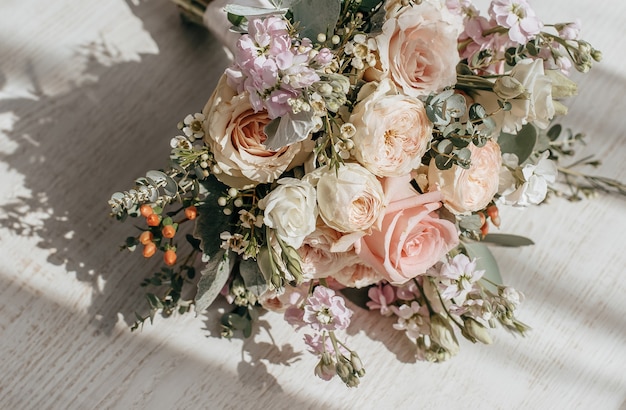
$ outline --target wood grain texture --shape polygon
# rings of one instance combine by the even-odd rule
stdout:
[[[626,408],[626,301],[624,235],[626,227],[626,200],[607,196],[578,203],[555,200],[549,205],[523,211],[504,210],[502,231],[531,237],[537,245],[520,250],[494,249],[506,281],[527,294],[519,317],[534,328],[527,338],[516,338],[499,330],[491,347],[462,342],[461,355],[441,365],[414,362],[409,341],[391,328],[391,320],[358,310],[346,339],[362,356],[368,372],[358,389],[347,389],[337,381],[326,383],[313,377],[314,357],[306,352],[304,344],[280,316],[268,312],[251,340],[226,340],[216,337],[217,306],[201,317],[156,318],[156,324],[131,335],[128,326],[144,305],[139,282],[157,265],[145,263],[139,255],[118,252],[118,246],[133,228],[108,219],[107,199],[113,191],[125,189],[148,169],[162,166],[178,120],[203,106],[227,62],[220,44],[205,30],[181,25],[175,8],[166,0],[60,0],[43,4],[34,0],[10,0],[0,3],[0,299],[0,409],[127,409],[382,408],[477,409]],[[558,21],[582,17],[584,37],[604,52],[604,62],[580,80],[580,94],[570,101],[566,125],[591,137],[586,153],[596,152],[604,162],[596,173],[626,180],[625,153],[626,76],[623,71],[626,3],[619,1],[556,0],[534,4],[541,18]]]

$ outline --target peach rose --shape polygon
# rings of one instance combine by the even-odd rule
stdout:
[[[346,266],[332,276],[339,283],[344,286],[354,288],[362,288],[376,283],[385,278],[377,272],[377,271],[368,265],[357,263]]]
[[[462,23],[458,17],[453,15],[441,4],[436,5],[428,1],[424,1],[419,5],[404,7],[398,12],[388,10],[387,19],[382,28],[382,33],[376,37],[383,74],[387,74],[402,89],[405,94],[413,97],[424,96],[456,83],[456,65],[460,59],[457,49],[457,39],[462,27]]]
[[[456,214],[464,214],[480,210],[486,207],[498,191],[500,170],[502,163],[502,158],[499,145],[494,140],[489,140],[485,146],[479,148],[472,144],[468,146],[471,152],[471,164],[468,170],[454,165],[446,170],[439,170],[432,159],[428,171],[429,190],[442,192],[444,205],[452,212]]]
[[[205,141],[213,154],[216,164],[214,171],[218,179],[231,187],[242,188],[256,185],[260,183],[268,183],[278,179],[285,170],[303,162],[306,153],[311,152],[314,144],[309,140],[296,143],[282,148],[277,151],[269,151],[263,144],[267,137],[263,128],[271,121],[265,111],[255,112],[250,105],[247,93],[239,94],[227,85],[226,76],[222,76],[213,94],[204,108],[203,112],[206,118],[204,123]]]
[[[369,83],[363,87],[359,96],[361,100],[355,107],[349,121],[356,127],[356,132],[352,139],[355,147],[355,157],[361,164],[374,174],[381,177],[388,177],[406,175],[419,166],[432,137],[432,125],[427,116],[423,103],[418,99],[398,94],[395,86],[391,80],[383,79],[379,84]]]
[[[301,264],[304,280],[323,278],[334,275],[345,267],[354,264],[357,259],[354,251],[348,252],[334,252],[332,249],[334,244],[341,239],[342,234],[329,227],[320,219],[318,220],[315,231],[306,237],[298,250],[301,260]]]
[[[384,192],[389,200],[384,217],[381,230],[375,230],[369,235],[362,237],[355,247],[359,257],[392,284],[401,284],[425,272],[458,244],[458,233],[453,223],[439,218],[435,211],[441,207],[441,195],[438,191],[419,195],[410,185],[411,175],[400,177],[383,179]]]

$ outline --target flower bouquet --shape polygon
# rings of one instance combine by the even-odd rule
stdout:
[[[529,328],[514,316],[524,295],[502,283],[495,261],[483,243],[493,242],[515,247],[533,243],[519,236],[489,233],[490,226],[500,226],[499,206],[524,207],[541,203],[548,194],[566,192],[572,199],[599,189],[624,191],[624,185],[609,179],[589,176],[559,164],[582,137],[550,122],[568,110],[561,100],[576,93],[576,84],[567,76],[572,68],[585,73],[602,55],[579,37],[579,22],[545,25],[524,0],[493,0],[485,17],[467,0],[395,0],[273,0],[260,7],[231,4],[224,11],[239,36],[229,65],[201,113],[189,114],[178,126],[180,134],[171,139],[170,167],[148,171],[131,190],[114,193],[109,203],[117,219],[138,218],[139,233],[126,239],[125,249],[141,248],[145,258],[161,255],[165,266],[142,283],[147,289],[148,313],[138,314],[134,329],[158,314],[202,312],[220,295],[233,306],[221,319],[222,336],[249,335],[261,309],[283,313],[286,321],[302,331],[306,345],[319,359],[314,373],[327,381],[337,375],[347,386],[356,386],[365,373],[363,362],[342,336],[357,306],[398,319],[393,326],[414,342],[416,356],[422,360],[441,362],[459,353],[459,334],[472,342],[491,343],[490,329],[500,326],[522,336]],[[189,20],[200,21],[208,2],[176,0]],[[559,188],[559,181],[570,187],[569,193]]]

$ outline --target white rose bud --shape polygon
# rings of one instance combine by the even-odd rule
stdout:
[[[277,181],[279,185],[268,195],[259,201],[259,207],[264,210],[264,222],[267,226],[276,230],[276,234],[286,243],[296,249],[300,247],[305,237],[316,229],[317,210],[316,203],[316,190],[309,182],[293,178],[283,178]]]

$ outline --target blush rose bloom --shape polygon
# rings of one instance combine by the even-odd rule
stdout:
[[[446,170],[440,170],[436,167],[434,159],[430,161],[428,172],[429,190],[441,192],[444,204],[450,211],[456,214],[465,214],[483,209],[489,204],[498,190],[500,169],[502,164],[502,158],[499,145],[494,140],[489,140],[485,146],[479,148],[472,144],[468,146],[471,152],[471,164],[468,170],[455,165]]]
[[[358,260],[354,251],[336,252],[332,250],[333,246],[341,239],[342,234],[326,225],[319,217],[318,219],[316,229],[305,238],[298,250],[301,260],[301,265],[304,281],[332,276],[347,266],[352,265]]]
[[[373,230],[371,234],[363,237],[355,246],[357,253],[364,263],[369,265],[391,284],[402,284],[426,271],[445,256],[450,250],[457,246],[459,242],[457,229],[452,222],[439,218],[435,211],[441,207],[441,193],[433,192],[418,194],[410,185],[411,175],[401,177],[387,178],[383,181],[384,191],[389,201],[380,230]]]
[[[258,202],[258,207],[264,211],[264,222],[266,226],[274,229],[279,238],[289,245],[297,249],[301,246],[305,237],[315,231],[318,211],[316,204],[316,189],[308,182],[293,178],[280,178],[276,188]]]
[[[346,163],[337,169],[328,167],[322,169],[312,177],[316,179],[318,208],[322,219],[330,227],[342,233],[366,232],[377,223],[384,209],[385,198],[381,184],[373,174],[357,163]]]
[[[358,162],[374,174],[380,177],[389,177],[406,175],[419,166],[432,138],[432,125],[427,116],[423,103],[418,99],[398,94],[396,87],[390,79],[383,79],[379,84],[369,83],[362,88],[359,97],[360,101],[355,107],[349,121],[356,127],[356,132],[352,139],[355,149],[355,156]]]
[[[339,283],[344,286],[352,288],[363,288],[374,284],[385,278],[374,269],[368,265],[361,263],[353,263],[345,267],[333,275],[333,278]]]
[[[396,8],[388,8],[387,17],[381,32],[376,38],[383,75],[387,75],[402,89],[405,94],[413,97],[424,96],[456,83],[456,66],[459,60],[459,54],[457,50],[457,39],[462,29],[462,19],[450,13],[445,6],[426,1],[411,7],[403,7],[401,11],[395,12]]]
[[[222,76],[213,94],[204,108],[203,112],[206,118],[204,122],[205,141],[213,154],[216,164],[214,172],[219,180],[228,185],[239,189],[256,185],[260,183],[269,183],[279,178],[284,171],[303,162],[307,154],[311,152],[314,144],[309,140],[296,143],[282,148],[277,151],[269,151],[263,144],[267,137],[263,128],[271,121],[265,111],[254,112],[250,104],[247,93],[238,94],[227,84],[226,77]]]

